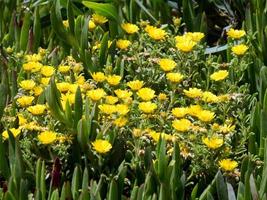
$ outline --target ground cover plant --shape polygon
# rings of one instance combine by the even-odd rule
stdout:
[[[135,19],[135,23],[128,22],[130,18],[118,16],[112,3],[103,3],[83,2],[85,9],[90,8],[85,16],[77,11],[81,5],[67,0],[67,18],[63,19],[61,8],[65,4],[56,0],[51,5],[51,25],[42,30],[38,26],[40,18],[38,9],[45,8],[47,3],[38,2],[33,6],[35,18],[32,35],[23,21],[19,42],[13,45],[11,31],[3,39],[4,47],[1,47],[1,127],[2,133],[0,137],[0,195],[2,199],[253,199],[266,199],[266,178],[265,123],[266,102],[265,73],[261,73],[257,88],[253,82],[258,75],[253,74],[255,49],[253,33],[241,29],[229,28],[225,33],[226,52],[213,54],[209,53],[205,33],[186,31],[186,25],[181,17],[174,16],[162,19],[164,21],[169,19],[169,23],[161,24],[152,20],[148,10],[142,5],[149,20]],[[31,19],[30,12],[26,12],[24,20]],[[259,100],[255,92],[259,87],[261,91]],[[183,1],[183,5],[193,6],[192,2]],[[152,9],[157,5],[151,4],[151,13],[156,11]],[[162,10],[154,17],[161,17]]]

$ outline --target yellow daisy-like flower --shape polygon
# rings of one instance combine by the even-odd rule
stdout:
[[[114,105],[104,104],[99,105],[98,107],[102,113],[109,115],[113,114],[113,113],[117,112],[117,107]]]
[[[227,70],[220,70],[216,72],[214,72],[214,73],[210,75],[210,78],[215,81],[217,81],[224,80],[228,75],[229,74]]]
[[[22,66],[25,71],[30,72],[36,72],[40,70],[42,66],[42,64],[38,62],[34,62],[32,61],[30,62],[22,64],[24,65]]]
[[[43,91],[43,88],[40,86],[36,86],[33,88],[33,92],[35,96],[40,96]]]
[[[174,120],[172,123],[172,127],[176,129],[175,130],[182,132],[188,131],[189,130],[191,126],[191,122],[189,120],[185,119],[181,119],[179,120]]]
[[[172,110],[172,113],[175,117],[180,118],[185,117],[188,113],[188,108],[186,107],[181,107],[177,108],[173,108]]]
[[[118,127],[122,127],[126,125],[128,121],[128,119],[124,117],[120,117],[116,119],[115,119],[113,123],[114,123],[114,125]]]
[[[19,84],[22,89],[27,90],[31,90],[35,87],[36,83],[32,80],[24,80],[19,83],[21,84]]]
[[[157,40],[162,40],[166,38],[164,37],[168,34],[167,33],[165,30],[152,26],[148,25],[145,29],[145,30],[152,39]]]
[[[133,93],[131,91],[118,89],[114,91],[115,93],[118,97],[118,98],[123,99],[125,99],[131,97]]]
[[[139,104],[138,108],[143,112],[147,114],[152,113],[156,110],[154,109],[157,109],[157,105],[156,104],[149,101],[147,102],[143,102],[139,103]]]
[[[128,40],[119,39],[116,43],[116,45],[119,49],[124,50],[128,48],[131,44],[132,43]]]
[[[235,130],[235,125],[229,124],[225,124],[221,126],[219,126],[219,129],[220,133],[227,134]]]
[[[95,29],[96,28],[96,24],[93,22],[95,21],[89,20],[88,25],[88,29],[91,31]]]
[[[193,98],[197,98],[202,97],[203,92],[202,91],[201,89],[195,88],[189,88],[189,90],[183,90],[184,94],[188,97]]]
[[[18,114],[17,116],[19,120],[19,126],[21,126],[27,123],[27,119],[21,114]]]
[[[215,103],[219,102],[219,98],[214,94],[210,92],[206,91],[207,92],[204,92],[202,96],[202,100],[208,103]]]
[[[168,98],[166,94],[162,93],[161,93],[158,95],[158,99],[161,101],[167,100]]]
[[[75,100],[75,94],[71,93],[67,92],[69,93],[63,94],[61,96],[61,100],[66,103],[68,101],[71,105],[74,104]],[[65,104],[62,105],[65,106]]]
[[[121,25],[122,29],[129,34],[133,34],[137,32],[138,32],[139,29],[137,25],[129,23],[125,23]]]
[[[166,76],[169,81],[173,83],[179,83],[183,80],[184,76],[182,74],[178,73],[167,73]]]
[[[98,88],[98,89],[91,90],[87,92],[87,96],[92,100],[94,101],[98,101],[106,95],[106,93],[102,88]]]
[[[42,77],[40,83],[43,85],[48,85],[50,80],[50,77],[46,78],[43,77],[43,79]]]
[[[236,30],[232,28],[228,31],[227,30],[227,35],[232,38],[237,39],[239,39],[247,34],[246,33],[244,30]]]
[[[223,144],[223,139],[219,138],[215,136],[214,136],[210,138],[206,137],[202,139],[202,141],[208,148],[212,149],[216,149],[222,146]]]
[[[233,46],[231,49],[234,54],[239,56],[240,55],[246,54],[244,53],[248,50],[248,46],[244,45],[245,44],[241,44],[239,45]]]
[[[32,104],[32,103],[34,99],[34,97],[32,96],[23,96],[17,99],[18,104],[22,107],[26,107]]]
[[[177,17],[173,17],[172,20],[174,25],[176,26],[180,26],[182,19],[182,18]]]
[[[125,115],[129,112],[129,108],[128,105],[124,104],[118,104],[116,105],[117,111],[120,115]]]
[[[43,66],[41,69],[41,73],[43,76],[50,77],[53,75],[55,70],[54,67],[50,66]]]
[[[31,55],[25,55],[25,60],[26,58],[27,62],[37,62],[42,60],[42,58],[41,54],[33,54]]]
[[[188,109],[188,114],[192,116],[197,116],[198,114],[198,113],[202,111],[202,107],[199,105],[191,105]]]
[[[118,85],[120,82],[122,78],[121,76],[115,75],[109,75],[106,79],[109,85],[114,86]]]
[[[61,73],[66,73],[70,71],[70,66],[66,65],[61,65],[58,67],[58,71]]]
[[[69,91],[70,87],[71,84],[67,82],[62,82],[60,83],[56,83],[56,86],[59,91],[64,93]]]
[[[38,105],[31,106],[26,109],[32,114],[35,115],[39,115],[43,114],[46,108],[46,106],[45,105],[37,104]]]
[[[109,20],[107,18],[101,15],[95,13],[95,14],[92,15],[92,19],[95,24],[100,24],[100,25],[105,23]]]
[[[128,88],[129,87],[134,91],[140,90],[143,86],[144,84],[144,82],[139,80],[133,80],[135,81],[131,81],[127,83]]]
[[[43,144],[48,145],[46,144],[50,144],[56,141],[57,137],[57,134],[55,132],[51,131],[43,131],[45,132],[41,132],[37,137],[39,141]]]
[[[159,64],[161,69],[166,72],[173,70],[176,66],[177,65],[176,62],[171,59],[160,59]]]
[[[144,87],[146,88],[140,88],[142,89],[138,90],[137,95],[144,101],[149,101],[155,97],[155,91],[150,88]]]
[[[109,104],[113,105],[113,104],[117,103],[119,99],[117,97],[111,96],[106,96],[105,99],[106,103]]]
[[[196,44],[197,43],[191,40],[187,39],[188,40],[185,40],[181,42],[176,43],[176,47],[181,51],[186,53],[191,52],[193,48]]]
[[[132,132],[133,136],[136,137],[140,137],[142,134],[142,130],[137,128],[134,128]]]
[[[187,32],[185,35],[191,38],[191,40],[195,42],[199,42],[201,39],[205,37],[204,33],[198,32]]]
[[[213,120],[215,116],[215,113],[207,110],[204,110],[200,111],[197,115],[198,119],[204,122],[209,122]]]
[[[112,145],[108,142],[110,141],[99,139],[98,139],[93,142],[92,143],[93,148],[97,153],[104,154],[108,152],[112,149]]]
[[[235,168],[237,168],[238,164],[236,161],[229,159],[222,159],[224,160],[220,160],[219,163],[220,168],[221,168],[226,171],[234,171]]]
[[[19,129],[12,128],[10,129],[9,129],[12,134],[15,138],[20,134],[21,130]],[[8,131],[7,130],[3,132],[2,135],[4,140],[8,139],[9,138]]]

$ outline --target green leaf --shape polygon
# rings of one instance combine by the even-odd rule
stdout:
[[[39,11],[39,7],[36,7],[34,11],[34,21],[33,26],[34,42],[34,47],[33,49],[36,53],[40,45],[41,37],[41,24]]]
[[[231,200],[236,200],[236,198],[234,190],[231,184],[227,182],[226,185],[227,185],[228,199]]]
[[[105,66],[107,60],[108,54],[108,48],[109,32],[106,32],[103,37],[101,41],[101,45],[99,53],[99,62],[101,69]]]
[[[20,40],[20,48],[22,51],[26,51],[27,46],[29,37],[29,33],[31,22],[31,14],[30,12],[26,12],[25,17],[24,15],[23,23],[21,31]]]
[[[74,111],[74,128],[76,129],[78,121],[82,118],[83,110],[83,104],[81,91],[80,87],[78,87],[75,94],[75,98]]]
[[[120,21],[116,7],[113,4],[109,3],[97,3],[89,1],[82,1],[82,2],[85,6],[94,10],[101,15],[102,15],[108,18],[118,22],[119,23]]]
[[[10,177],[10,172],[8,164],[8,161],[6,157],[6,153],[7,153],[4,147],[3,140],[2,142],[3,137],[2,139],[2,133],[0,136],[0,161],[1,159],[0,166],[0,174],[3,175],[6,180]]]
[[[107,200],[118,200],[119,195],[118,192],[118,188],[116,180],[113,178],[110,184],[109,190],[107,198]]]
[[[221,172],[219,170],[218,175],[216,181],[216,186],[218,198],[220,200],[228,200],[228,198],[227,187]]]
[[[74,173],[73,174],[71,187],[72,195],[73,199],[77,199],[79,195],[79,190],[81,187],[81,178],[80,169],[77,165],[74,170]]]

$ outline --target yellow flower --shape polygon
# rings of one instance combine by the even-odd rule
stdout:
[[[114,91],[115,93],[118,97],[118,98],[123,99],[124,99],[128,98],[132,96],[132,92],[127,90],[124,90],[118,89]]]
[[[11,133],[12,133],[15,138],[20,134],[21,130],[19,129],[18,129],[13,128],[9,129]],[[9,137],[7,129],[6,132],[5,130],[2,134],[4,140],[8,139]]]
[[[233,46],[231,49],[233,53],[237,55],[241,55],[246,54],[244,53],[248,50],[248,46],[244,45],[245,44],[241,44],[239,45]]]
[[[87,95],[91,100],[96,101],[100,100],[102,98],[106,95],[105,91],[101,88],[99,88],[97,89],[91,90],[87,92]]]
[[[34,97],[30,96],[23,96],[17,99],[18,104],[22,107],[26,107],[32,104],[32,103],[34,99]]]
[[[57,134],[55,132],[51,131],[43,131],[45,132],[41,132],[37,137],[38,139],[41,143],[47,145],[45,144],[50,144],[56,141],[57,137]]]
[[[118,85],[120,82],[122,78],[121,76],[115,75],[109,75],[106,79],[109,85],[114,86]]]
[[[43,88],[40,86],[36,86],[33,88],[33,92],[35,96],[39,96],[43,91]]]
[[[62,82],[60,83],[56,83],[56,86],[59,91],[64,93],[65,92],[69,91],[70,87],[70,83],[66,82]]]
[[[133,34],[137,32],[138,32],[139,29],[137,25],[129,23],[125,23],[121,25],[122,29],[128,33],[129,34]]]
[[[166,141],[171,141],[173,137],[170,135],[163,133],[157,132],[152,130],[148,132],[148,135],[156,142],[158,142],[161,136],[162,139],[168,140]]]
[[[107,18],[101,15],[95,13],[95,14],[92,15],[92,19],[95,24],[100,24],[100,25],[105,23],[109,20]]]
[[[174,25],[176,26],[180,26],[181,22],[182,19],[178,17],[173,17],[172,20]]]
[[[219,102],[219,98],[214,94],[210,92],[206,91],[207,92],[204,92],[202,96],[202,100],[208,103],[215,103]]]
[[[184,76],[182,74],[178,73],[167,73],[167,75],[166,75],[168,80],[171,82],[175,83],[179,83],[183,80]]]
[[[128,121],[127,118],[123,117],[120,117],[115,120],[114,121],[114,125],[116,125],[118,127],[122,127],[126,125]]]
[[[48,85],[50,80],[50,78],[43,78],[45,77],[41,78],[41,81],[40,81],[42,85]]]
[[[139,80],[133,80],[135,81],[131,81],[127,83],[128,88],[129,87],[134,91],[140,90],[143,86],[144,84],[144,82]]]
[[[227,124],[222,125],[224,126],[219,126],[219,131],[224,134],[226,134],[235,130],[235,125]]]
[[[132,43],[128,40],[119,39],[116,43],[116,45],[118,48],[123,50],[128,48],[131,44]]]
[[[161,101],[167,100],[167,98],[168,98],[166,94],[162,93],[161,92],[158,96],[158,99]]]
[[[176,66],[177,65],[176,62],[171,59],[160,59],[159,64],[161,69],[166,72],[173,70]]]
[[[96,23],[95,25],[94,21],[90,20],[88,24],[88,29],[91,31],[95,29],[96,27]]]
[[[69,92],[73,93],[77,93],[76,92],[79,86],[78,84],[74,83],[75,84],[70,84],[69,87]]]
[[[134,137],[140,137],[142,134],[142,130],[137,128],[134,128],[132,133]]]
[[[212,149],[216,149],[222,146],[223,144],[223,139],[219,138],[215,136],[214,136],[210,138],[207,137],[202,139],[202,141],[208,148]]]
[[[202,97],[202,93],[203,94],[201,89],[195,88],[189,88],[189,90],[183,90],[183,91],[187,97],[194,98]]]
[[[185,119],[182,119],[178,120],[174,120],[172,123],[172,127],[176,129],[178,131],[184,132],[189,130],[191,126],[191,122],[189,120]]]
[[[114,105],[104,104],[99,105],[98,107],[102,113],[109,115],[110,115],[116,112],[117,110],[116,106]]]
[[[63,94],[61,96],[61,100],[66,103],[67,101],[68,100],[71,105],[74,104],[75,100],[75,94],[71,93],[67,92],[69,93]],[[65,106],[65,104],[62,105]]]
[[[46,106],[45,105],[37,104],[38,105],[31,106],[26,109],[32,114],[35,115],[39,115],[43,114],[46,108]]]
[[[73,71],[76,73],[80,73],[83,69],[83,67],[80,63],[76,63],[73,67]]]
[[[236,167],[237,169],[238,163],[236,161],[229,159],[222,159],[224,160],[220,160],[219,163],[220,168],[221,168],[226,171],[233,171]]]
[[[189,40],[183,40],[185,41],[176,43],[176,47],[181,51],[186,53],[192,51],[193,48],[196,44],[197,43],[193,41],[188,39]]]
[[[129,108],[128,105],[122,104],[117,104],[116,106],[117,112],[121,115],[125,115],[129,112]]]
[[[139,104],[138,108],[143,112],[147,114],[152,113],[156,110],[154,109],[157,109],[157,105],[156,104],[149,101],[147,102],[143,102],[139,103]]]
[[[76,83],[79,85],[83,85],[86,81],[84,76],[81,75],[77,77]]]
[[[93,142],[92,143],[93,148],[97,153],[104,154],[110,151],[112,147],[112,145],[106,140],[98,139]]]
[[[203,37],[204,39],[205,34],[204,36],[204,33],[198,32],[187,32],[185,35],[190,38],[191,38],[191,40],[195,42],[199,42]]]
[[[63,20],[63,24],[65,28],[69,28],[69,24],[68,20]]]
[[[247,34],[246,33],[244,30],[236,30],[232,28],[228,31],[227,30],[227,35],[232,38],[237,39],[239,39]]]
[[[188,109],[188,114],[190,114],[192,116],[197,116],[199,112],[203,111],[202,110],[201,106],[197,105],[191,105]]]
[[[182,43],[186,40],[192,40],[191,36],[186,34],[185,34],[181,36],[176,36],[175,39],[176,43]]]
[[[23,69],[28,72],[36,72],[40,70],[42,66],[42,64],[38,62],[31,62],[33,61],[26,63],[23,64]]]
[[[188,108],[186,107],[178,107],[180,108],[176,107],[178,108],[173,108],[172,111],[172,113],[175,117],[180,118],[181,118],[188,114]]]
[[[20,82],[20,87],[25,90],[31,90],[35,87],[36,83],[32,80],[24,80]]]
[[[33,54],[31,55],[25,55],[25,60],[26,58],[27,62],[37,62],[42,60],[42,56],[39,54]]]
[[[27,123],[27,119],[21,114],[16,115],[18,116],[19,122],[19,126],[21,126]]]
[[[223,95],[219,95],[218,98],[220,102],[228,101],[230,98],[229,94],[225,94]]]
[[[30,122],[25,124],[19,127],[22,129],[24,129],[32,131],[34,130],[37,131],[42,131],[46,129],[40,126],[35,122]]]
[[[167,33],[165,30],[151,26],[148,25],[145,29],[145,30],[152,39],[157,40],[162,40],[166,38],[164,37],[168,34]]]
[[[58,71],[62,73],[66,73],[69,72],[70,68],[70,66],[65,65],[61,65],[58,67]]]
[[[55,69],[51,66],[43,66],[41,69],[41,74],[47,77],[51,77],[54,73]]]
[[[149,88],[145,87],[146,88],[140,88],[142,89],[138,90],[137,95],[144,101],[149,101],[155,97],[155,91]]]
[[[99,82],[101,82],[105,81],[106,78],[104,73],[100,72],[95,72],[97,73],[92,73],[91,75],[94,81]]]
[[[215,72],[211,75],[210,76],[211,79],[217,81],[224,80],[228,75],[229,74],[227,70],[220,70],[216,72]]]
[[[112,105],[116,103],[116,101],[117,103],[119,99],[117,97],[111,96],[106,96],[105,99],[107,104],[111,104]]]
[[[209,122],[213,120],[215,116],[215,113],[207,110],[204,110],[200,111],[197,115],[198,119],[204,122]]]

